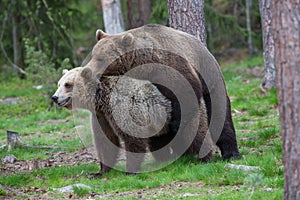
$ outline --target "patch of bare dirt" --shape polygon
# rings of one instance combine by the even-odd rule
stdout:
[[[182,192],[182,197],[194,197],[201,196],[205,195],[201,191],[201,189],[204,185],[204,183],[199,181],[197,182],[179,182],[175,181],[177,182],[173,182],[170,184],[161,186],[156,188],[146,189],[141,189],[132,191],[124,192],[118,192],[106,194],[98,194],[94,193],[91,197],[96,198],[101,198],[99,199],[105,198],[103,199],[108,198],[112,199],[120,197],[128,197],[144,199],[157,199],[159,195],[176,196],[173,194],[180,193],[181,190],[185,190],[189,188],[199,188],[199,193],[186,193]]]
[[[47,153],[48,159],[44,160],[39,159],[27,160],[18,160],[17,158],[11,159],[6,159],[5,157],[0,160],[2,160],[0,164],[0,173],[9,174],[21,172],[31,172],[37,169],[39,169],[49,167],[53,167],[65,165],[78,165],[84,163],[94,163],[98,161],[97,157],[94,152],[93,148],[85,148],[73,153],[67,152]],[[9,156],[13,156],[11,155],[7,155],[6,157]]]
[[[65,198],[61,197],[55,199],[63,199],[67,198],[72,199],[116,199],[124,197],[132,199],[158,199],[162,196],[165,196],[181,198],[196,198],[201,196],[203,197],[209,194],[225,193],[225,187],[223,191],[223,186],[219,186],[221,190],[202,190],[205,184],[200,181],[194,182],[190,182],[176,181],[169,184],[154,188],[146,188],[130,191],[125,192],[121,192],[117,191],[113,193],[101,194],[92,191],[87,195],[83,197],[79,197],[79,196],[73,193],[66,193]],[[51,191],[47,192],[47,189],[34,187],[19,189],[18,193],[22,194],[27,195],[27,199],[53,199],[53,196],[56,196],[56,191]],[[199,192],[185,192],[191,188],[195,189]],[[14,199],[14,196],[6,196],[6,199]],[[41,193],[39,194],[30,195],[30,193],[37,193]],[[232,190],[239,190],[239,188],[232,188]]]

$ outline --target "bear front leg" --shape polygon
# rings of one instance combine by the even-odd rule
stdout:
[[[126,173],[127,175],[132,174],[136,174],[140,172],[141,168],[141,163],[143,162],[145,153],[146,153],[146,149],[147,145],[146,142],[142,141],[139,140],[139,139],[131,137],[127,137],[125,138],[124,139],[125,143],[126,157]]]
[[[92,114],[92,125],[94,140],[95,147],[98,157],[100,161],[100,170],[97,174],[92,174],[91,177],[94,178],[102,176],[104,173],[108,172],[112,169],[116,162],[119,150],[120,144],[119,138],[118,137],[113,131],[109,124],[102,113],[96,115]]]

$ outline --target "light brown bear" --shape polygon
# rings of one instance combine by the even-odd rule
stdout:
[[[203,97],[206,105],[210,131],[213,139],[221,151],[223,159],[238,158],[240,157],[237,144],[234,126],[231,115],[231,108],[230,101],[227,94],[224,80],[219,66],[216,60],[202,43],[196,38],[186,33],[167,27],[160,25],[145,25],[145,26],[134,29],[115,35],[109,35],[100,30],[96,32],[97,43],[93,48],[91,60],[85,65],[92,70],[94,76],[101,74],[115,76],[124,74],[137,67],[151,64],[152,69],[148,71],[148,76],[144,74],[135,74],[134,78],[150,80],[159,90],[162,94],[171,101],[173,110],[171,122],[169,128],[175,133],[178,129],[178,124],[183,124],[180,117],[185,110],[178,101],[177,96],[170,92],[174,89],[178,89],[180,93],[185,93],[183,101],[186,105],[195,94],[198,99],[198,104]],[[162,70],[155,70],[155,65],[164,65],[176,70],[180,74],[189,82],[193,89],[193,92],[185,92],[185,87],[181,87],[182,82],[180,76],[170,74],[166,71]],[[158,80],[163,80],[165,84],[154,84]],[[174,86],[177,88],[168,88]],[[189,126],[188,123],[183,126]]]
[[[87,109],[91,111],[92,115],[92,127],[95,147],[100,161],[100,172],[92,176],[97,177],[110,170],[115,164],[119,150],[120,144],[120,139],[124,141],[126,153],[126,173],[136,173],[140,172],[141,163],[148,147],[156,160],[164,161],[178,157],[177,152],[170,152],[170,150],[176,150],[178,144],[183,148],[185,143],[188,144],[182,153],[197,155],[201,161],[207,161],[212,159],[212,142],[208,131],[208,127],[206,110],[203,99],[201,102],[199,113],[196,118],[191,119],[191,123],[197,131],[197,135],[185,135],[176,139],[174,133],[169,130],[172,114],[172,106],[170,100],[163,96],[155,86],[149,81],[136,79],[126,76],[110,76],[92,77],[92,71],[88,68],[77,67],[69,71],[64,70],[62,78],[58,81],[58,88],[52,98],[59,106],[69,109],[76,107]],[[206,148],[205,155],[199,155],[201,146]],[[173,139],[178,143],[172,144],[170,144]],[[198,119],[202,120],[198,125]],[[205,145],[202,145],[205,140]]]

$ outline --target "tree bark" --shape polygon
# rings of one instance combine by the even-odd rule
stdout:
[[[17,73],[19,72],[18,68],[20,67],[17,67],[22,65],[20,43],[20,32],[18,27],[19,21],[19,16],[17,15],[13,15],[11,21],[12,19],[12,30],[13,48],[13,69],[15,73]],[[14,0],[11,0],[11,2],[14,6],[15,3]]]
[[[260,10],[262,28],[263,38],[264,60],[264,76],[263,81],[261,85],[263,91],[266,91],[272,88],[276,87],[276,74],[274,52],[274,41],[272,29],[272,19],[270,7],[271,4],[270,4],[272,0],[259,0],[259,4]]]
[[[281,132],[283,140],[283,151],[284,173],[284,199],[300,199],[300,120],[300,72],[299,68],[300,64],[300,4],[299,0],[277,0],[271,2],[272,10],[272,17],[274,24],[275,61],[277,77],[277,83],[281,125],[282,127]]]
[[[249,54],[252,55],[255,53],[255,49],[254,49],[252,36],[251,19],[251,14],[252,0],[246,0],[246,23],[248,35],[248,46]]]
[[[121,7],[120,0],[102,0],[101,3],[102,3],[103,15],[104,20],[105,30],[108,34],[116,34],[124,31],[124,24]]]
[[[127,27],[128,29],[132,29],[135,25],[134,24],[134,9],[133,9],[134,7],[133,2],[132,0],[128,0],[127,3]]]
[[[151,1],[149,0],[129,0],[127,1],[128,13],[128,29],[136,28],[144,25],[149,23],[151,15],[152,10]]]
[[[206,31],[205,27],[204,6],[204,0],[195,0],[191,1],[185,0],[168,0],[168,5],[169,19],[170,25],[171,27],[188,33],[192,35],[197,37],[200,41],[206,45]]]

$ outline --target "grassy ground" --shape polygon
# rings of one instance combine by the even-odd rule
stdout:
[[[230,161],[230,163],[257,166],[262,170],[247,173],[234,169],[225,168],[227,162],[223,162],[218,154],[216,162],[205,164],[200,164],[193,158],[185,157],[158,171],[132,176],[126,176],[123,172],[115,171],[105,174],[102,178],[91,180],[87,178],[87,173],[94,173],[98,171],[97,163],[63,164],[41,168],[36,170],[14,173],[5,171],[5,165],[0,163],[0,173],[0,184],[24,193],[17,197],[37,198],[85,198],[92,197],[96,198],[105,197],[112,199],[129,199],[141,197],[145,199],[175,199],[179,198],[196,199],[283,199],[283,175],[279,119],[277,111],[277,104],[276,91],[272,90],[267,94],[263,94],[260,90],[261,77],[259,77],[261,69],[254,66],[262,66],[262,57],[247,60],[239,64],[227,66],[222,68],[229,94],[232,100],[232,107],[240,151],[243,159]],[[55,155],[63,152],[67,155],[72,155],[81,150],[83,146],[75,130],[76,124],[71,113],[65,110],[54,108],[48,111],[49,103],[42,94],[40,90],[35,89],[32,84],[23,80],[6,78],[2,76],[0,82],[0,99],[6,99],[10,97],[19,97],[15,103],[8,104],[0,103],[0,144],[5,144],[6,136],[6,130],[18,131],[24,142],[33,145],[55,145],[60,148],[51,150],[41,149],[19,148],[10,151],[0,150],[0,159],[9,154],[15,155],[18,160],[29,162],[33,160],[50,160],[49,155]],[[81,183],[91,186],[92,189],[75,188],[74,192],[60,194],[55,189],[75,183]],[[0,197],[11,198],[16,198],[4,190],[0,188]]]

